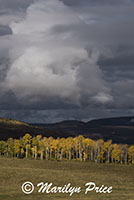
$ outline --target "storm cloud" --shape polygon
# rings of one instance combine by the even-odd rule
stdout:
[[[42,116],[49,122],[64,119],[81,119],[86,120],[97,117],[104,117],[131,114],[134,107],[134,95],[133,91],[134,83],[134,44],[133,40],[134,34],[134,5],[133,1],[100,1],[89,1],[85,0],[81,1],[69,0],[37,0],[21,1],[15,0],[0,1],[0,86],[1,90],[0,99],[0,105],[1,113],[14,113],[15,118],[19,118],[19,113],[21,113],[20,118],[25,121],[33,121],[33,114],[37,113],[37,119],[42,121]],[[22,112],[30,114],[23,115]],[[24,120],[27,115],[28,119]],[[9,117],[13,115],[9,114]]]

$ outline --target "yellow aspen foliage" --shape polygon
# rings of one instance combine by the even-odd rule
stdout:
[[[115,162],[120,162],[121,154],[121,150],[119,145],[115,144],[113,145],[112,158],[113,158]]]
[[[129,163],[130,161],[133,165],[134,163],[134,146],[131,146],[129,149],[128,153],[129,157]]]
[[[20,140],[16,140],[15,138],[14,143],[14,151],[15,155],[18,155],[20,151],[20,145],[21,147],[20,142]]]
[[[112,140],[105,141],[102,139],[97,140],[93,140],[89,138],[86,138],[81,135],[74,137],[62,138],[58,138],[56,139],[52,137],[47,138],[47,137],[42,138],[41,134],[34,137],[33,137],[28,133],[27,132],[20,140],[18,139],[9,138],[7,141],[0,141],[0,155],[3,156],[14,156],[18,157],[20,156],[28,158],[31,157],[35,159],[39,159],[43,160],[44,159],[49,160],[54,159],[61,160],[65,159],[71,161],[72,159],[74,160],[98,162],[99,163],[103,162],[108,162],[108,163],[112,162],[118,163],[125,164],[129,163],[134,164],[134,145],[120,144],[112,144]]]

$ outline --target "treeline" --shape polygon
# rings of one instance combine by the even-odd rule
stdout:
[[[96,141],[88,138],[84,138],[83,136],[79,136],[74,138],[70,137],[66,138],[59,138],[55,139],[52,137],[47,138],[40,135],[35,136],[37,137],[33,137],[28,133],[20,139],[16,139],[10,138],[6,141],[0,141],[0,155],[3,156],[11,157],[26,158],[53,160],[71,160],[90,161],[100,163],[117,163],[134,164],[134,145],[128,146],[130,145],[124,144],[112,144],[112,143],[111,139],[105,142],[101,139],[97,140]]]

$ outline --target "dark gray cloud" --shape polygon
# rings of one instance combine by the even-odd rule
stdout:
[[[8,11],[8,12],[11,11],[16,11],[20,10],[20,11],[24,9],[24,10],[33,2],[35,1],[33,0],[0,0],[0,13],[2,13]]]
[[[8,35],[12,34],[12,31],[10,27],[2,25],[0,25],[0,36]]]
[[[0,2],[0,70],[0,87],[1,91],[0,98],[0,109],[5,111],[9,114],[8,110],[13,110],[14,116],[22,119],[27,116],[28,121],[33,119],[33,115],[37,115],[34,120],[41,119],[43,115],[48,121],[53,121],[63,119],[86,119],[98,117],[104,117],[116,115],[124,115],[134,108],[134,93],[133,95],[134,79],[134,25],[134,2],[129,0],[114,1],[98,0],[85,0],[81,1],[77,0],[33,0],[26,1],[22,0],[6,0]]]
[[[91,5],[95,6],[102,5],[100,6],[109,5],[120,5],[124,4],[127,5],[133,3],[133,0],[117,0],[119,1],[115,0],[100,0],[102,1],[98,0],[81,0],[83,1],[79,0],[60,0],[63,1],[66,5],[73,6],[77,6],[75,5],[79,6],[77,5],[82,6],[86,6],[84,5],[89,6],[93,6]]]
[[[126,110],[118,109],[103,109],[98,108],[94,109],[89,108],[91,109],[84,109],[86,110],[80,109],[72,109],[70,113],[70,110],[66,110],[62,109],[58,110],[31,110],[33,109],[29,110],[24,109],[20,110],[1,110],[1,117],[17,119],[20,119],[21,121],[33,123],[50,123],[59,122],[63,120],[81,120],[81,119],[86,122],[87,121],[97,118],[107,117],[107,116],[111,117],[120,116],[134,116],[134,109],[124,109]]]

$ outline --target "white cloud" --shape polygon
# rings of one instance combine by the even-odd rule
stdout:
[[[95,98],[101,103],[107,103],[112,98],[109,93],[110,91],[106,83],[102,77],[102,73],[97,64],[99,56],[99,51],[94,49],[90,53],[86,50],[86,46],[87,38],[83,38],[82,34],[87,28],[85,23],[81,21],[78,15],[68,7],[58,0],[37,0],[35,3],[28,7],[25,18],[19,22],[13,22],[9,25],[13,33],[11,37],[13,48],[10,49],[9,53],[12,63],[5,79],[5,86],[13,91],[19,100],[28,98],[31,99],[41,100],[46,97],[56,97],[63,99],[64,102],[70,102],[80,104],[83,95],[87,97],[87,102],[90,102],[90,99],[101,91],[106,96],[104,97]],[[90,46],[90,40],[87,45]]]
[[[102,92],[100,92],[95,96],[93,97],[93,101],[94,100],[97,102],[99,102],[103,104],[108,103],[113,101],[113,99],[111,95],[106,94]]]

